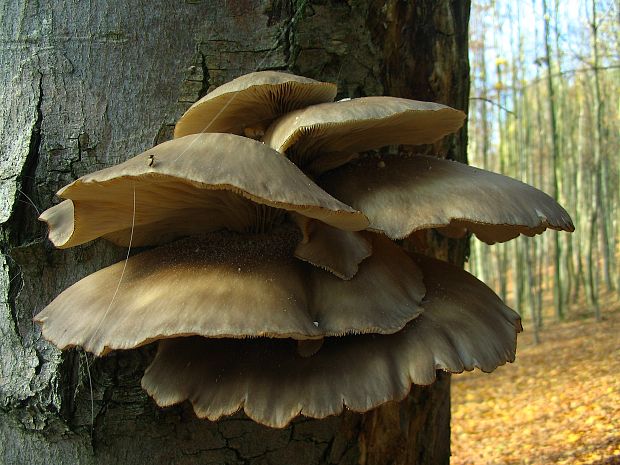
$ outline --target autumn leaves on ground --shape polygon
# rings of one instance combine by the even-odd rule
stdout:
[[[492,374],[475,372],[453,377],[452,390],[452,465],[575,464],[606,465],[620,464],[620,304],[614,298],[603,314],[603,321],[599,323],[588,317],[554,325],[541,332],[541,344],[534,346],[525,321],[525,332],[520,335],[516,362],[499,368]]]

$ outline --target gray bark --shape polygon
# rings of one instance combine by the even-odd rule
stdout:
[[[174,122],[190,104],[212,88],[243,73],[261,69],[285,69],[317,79],[338,82],[341,97],[385,94],[439,101],[466,110],[468,83],[467,42],[468,2],[442,0],[400,1],[213,0],[76,2],[11,0],[0,5],[0,228],[0,464],[209,464],[448,463],[449,457],[449,376],[442,374],[432,387],[415,387],[404,402],[387,404],[368,414],[348,413],[324,420],[299,419],[280,431],[256,425],[241,414],[215,423],[196,419],[188,405],[158,409],[140,388],[140,378],[153,353],[153,346],[94,359],[79,350],[61,352],[42,339],[31,318],[65,288],[95,270],[124,258],[126,251],[100,241],[67,250],[55,250],[46,241],[44,228],[37,220],[38,212],[53,205],[56,190],[80,176],[126,159],[170,137]],[[425,150],[465,161],[465,129],[458,135]],[[465,246],[432,236],[437,254],[458,263],[464,259]]]

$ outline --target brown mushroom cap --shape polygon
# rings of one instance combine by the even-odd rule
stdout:
[[[447,233],[457,233],[467,228],[480,239],[490,244],[509,240],[521,234],[531,236],[541,233],[547,228],[559,230],[573,231],[574,227],[568,213],[552,198],[543,192],[517,180],[460,163],[426,156],[415,156],[410,158],[388,157],[380,162],[375,159],[369,159],[342,167],[321,177],[319,183],[325,190],[340,200],[363,212],[371,222],[369,229],[381,231],[393,239],[402,239],[416,230],[449,226]]]
[[[313,220],[298,214],[294,214],[294,219],[302,232],[303,238],[297,246],[295,252],[296,257],[333,273],[343,279],[350,279],[357,273],[360,263],[372,254],[372,243],[364,233],[338,229],[317,220]]]
[[[373,255],[363,262],[354,279],[346,281],[293,257],[293,252],[299,240],[299,231],[292,225],[267,235],[236,234],[224,231],[185,239],[141,253],[121,262],[93,273],[67,289],[34,318],[42,327],[43,336],[60,348],[79,346],[97,355],[116,349],[133,348],[157,339],[191,335],[240,338],[259,337],[310,339],[353,333],[394,333],[422,311],[419,305],[425,293],[421,274],[414,262],[398,247],[385,238],[375,238]]]
[[[424,312],[398,333],[389,335],[364,335],[326,338],[320,350],[309,357],[298,356],[294,342],[287,340],[256,339],[252,340],[211,340],[199,337],[172,339],[161,342],[156,356],[142,378],[142,386],[160,406],[168,406],[187,400],[191,402],[198,417],[214,420],[242,409],[255,421],[274,427],[284,427],[297,415],[319,418],[341,413],[344,407],[363,413],[387,401],[403,399],[412,384],[431,384],[435,379],[437,368],[456,373],[478,367],[487,372],[506,362],[515,360],[516,334],[521,329],[519,316],[507,307],[490,289],[463,270],[430,258],[415,257],[423,271],[428,291],[424,303]]]
[[[246,128],[260,131],[267,127],[273,119],[287,112],[313,104],[332,101],[336,95],[337,89],[335,84],[316,81],[308,78],[277,71],[260,71],[241,76],[217,88],[192,105],[178,121],[174,133],[175,138],[202,132],[246,134]]]
[[[246,138],[228,134],[197,134],[163,143],[121,164],[84,176],[60,190],[57,195],[71,200],[46,210],[40,218],[50,226],[50,238],[57,247],[64,248],[80,244],[102,236],[122,245],[128,245],[132,224],[134,232],[133,245],[156,245],[181,236],[212,231],[224,228],[240,231],[252,230],[267,217],[278,216],[269,207],[293,211],[345,230],[363,230],[368,223],[365,217],[327,194],[302,173],[294,164],[263,144]]]
[[[440,104],[393,97],[364,97],[343,101],[316,105],[289,113],[276,120],[268,129],[263,139],[265,143],[282,153],[286,153],[298,166],[306,168],[313,173],[320,173],[334,168],[348,162],[354,153],[377,148],[388,145],[405,144],[414,145],[432,143],[457,130],[461,127],[466,116],[463,112]]]

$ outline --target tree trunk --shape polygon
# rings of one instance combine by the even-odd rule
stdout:
[[[556,199],[560,199],[559,179],[559,165],[560,161],[557,122],[556,102],[554,82],[552,77],[553,69],[551,57],[550,34],[550,19],[546,0],[542,0],[544,19],[544,31],[545,61],[547,65],[547,76],[548,106],[550,129],[550,138],[552,154],[551,165],[552,188],[551,195]],[[562,279],[563,277],[563,271],[561,267],[562,255],[562,250],[558,233],[553,233],[554,249],[554,269],[553,267],[554,299],[555,315],[558,320],[562,320],[565,316],[563,296],[564,296]]]
[[[443,102],[467,111],[468,83],[467,28],[470,2],[441,0],[395,1],[221,0],[72,2],[11,0],[0,6],[1,69],[0,180],[0,293],[0,463],[5,464],[297,464],[444,464],[449,462],[450,378],[442,373],[432,387],[414,387],[405,401],[390,403],[366,414],[349,412],[323,420],[296,419],[288,428],[277,430],[257,425],[241,414],[216,422],[196,419],[188,404],[160,410],[140,388],[140,378],[153,353],[153,345],[92,360],[79,349],[61,352],[42,339],[31,318],[65,288],[86,275],[123,258],[127,252],[101,241],[62,251],[50,247],[37,213],[50,206],[57,189],[79,176],[126,159],[170,137],[174,122],[191,103],[212,88],[241,74],[261,69],[284,69],[321,80],[338,82],[339,98],[366,95],[392,95]],[[466,129],[459,134],[424,150],[466,162]],[[460,264],[464,260],[465,243],[436,238],[435,253]]]

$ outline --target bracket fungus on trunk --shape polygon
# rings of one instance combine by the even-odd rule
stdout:
[[[403,144],[416,145],[432,143],[461,128],[466,115],[462,112],[441,104],[411,100],[393,97],[363,97],[354,99],[316,105],[289,113],[281,117],[271,125],[263,138],[264,142],[280,152],[284,153],[296,163],[312,174],[319,174],[336,168],[356,158],[357,153],[389,145]]]
[[[223,132],[241,135],[255,139],[261,138],[269,124],[277,117],[293,110],[315,104],[333,101],[337,91],[336,85],[277,71],[260,71],[241,76],[217,88],[192,105],[176,124],[174,136],[179,137],[202,132]]]
[[[452,231],[461,230],[461,237],[467,229],[484,242],[491,244],[508,241],[522,234],[528,236],[539,234],[548,228],[573,232],[574,226],[567,212],[545,193],[515,179],[452,161],[428,156],[409,157],[386,157],[382,160],[372,159],[364,160],[354,166],[349,165],[325,174],[319,181],[320,186],[339,200],[365,213],[370,222],[369,229],[382,232],[393,239],[402,239],[419,230],[433,228],[448,228]]]
[[[420,144],[434,141],[460,128],[465,114],[442,105],[380,96],[332,103],[336,86],[282,73],[266,72],[243,76],[213,91],[189,109],[177,126],[176,139],[157,146],[121,164],[84,176],[59,191],[64,200],[40,216],[49,225],[49,238],[58,248],[71,247],[101,237],[117,244],[153,247],[123,261],[94,273],[69,287],[35,317],[45,337],[60,348],[80,346],[97,355],[159,341],[158,353],[142,379],[143,387],[161,407],[189,400],[198,416],[214,420],[242,409],[251,419],[269,426],[283,427],[299,414],[319,418],[340,413],[345,407],[362,413],[387,401],[403,399],[413,384],[432,384],[437,368],[456,373],[477,367],[486,372],[514,359],[521,319],[488,288],[469,273],[437,260],[409,253],[393,242],[421,229],[440,228],[447,234],[463,234],[468,230],[490,244],[549,229],[573,230],[569,215],[548,195],[515,180],[449,161],[423,156],[356,159],[356,153],[391,144]],[[256,135],[265,129],[262,143],[237,134]],[[248,118],[238,121],[231,111],[241,108]]]
[[[291,162],[259,142],[229,134],[195,134],[163,143],[123,163],[82,177],[61,189],[57,195],[68,200],[43,212],[40,219],[48,223],[50,230],[50,238],[56,247],[64,248],[82,244],[98,237],[103,237],[123,246],[128,245],[133,223],[133,245],[140,246],[158,245],[178,237],[214,231],[224,228],[241,232],[261,229],[261,225],[267,220],[276,221],[284,211],[298,212],[344,230],[363,230],[368,224],[365,216],[330,196],[309,179]],[[151,156],[156,161],[150,164]]]

